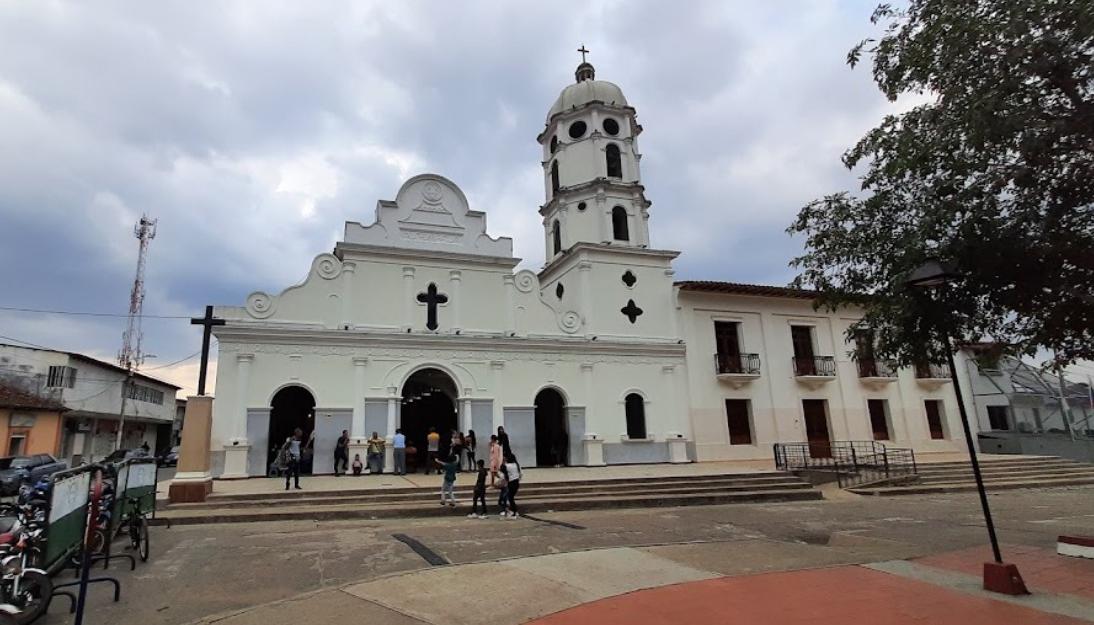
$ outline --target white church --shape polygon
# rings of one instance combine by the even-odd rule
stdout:
[[[874,440],[923,452],[961,450],[961,430],[947,368],[935,365],[897,370],[869,357],[868,335],[852,345],[844,337],[857,318],[853,309],[834,313],[812,309],[813,293],[784,287],[678,280],[672,265],[679,252],[656,248],[648,230],[650,205],[642,185],[636,113],[616,84],[595,79],[593,65],[583,62],[551,107],[541,134],[545,201],[541,208],[547,263],[537,271],[519,270],[510,238],[490,236],[484,213],[471,207],[458,186],[440,175],[422,174],[405,181],[393,201],[379,200],[372,224],[346,222],[343,240],[313,260],[306,280],[277,294],[253,292],[243,306],[217,307],[219,352],[211,445],[213,476],[231,478],[267,475],[276,448],[298,426],[313,440],[314,455],[304,468],[318,474],[333,472],[333,446],[344,429],[352,435],[351,458],[374,431],[389,439],[398,427],[420,449],[428,429],[476,431],[482,458],[489,435],[504,425],[514,453],[524,466],[586,466],[771,458],[775,442]]]

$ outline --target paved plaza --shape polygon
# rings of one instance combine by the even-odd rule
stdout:
[[[984,529],[975,493],[890,498],[862,497],[826,489],[826,501],[546,513],[516,520],[449,518],[318,522],[298,521],[152,528],[153,559],[133,572],[118,572],[123,584],[123,601],[112,605],[103,589],[93,590],[87,623],[162,625],[275,625],[308,622],[391,624],[629,623],[834,622],[855,614],[871,623],[1072,623],[1094,621],[1094,562],[1062,558],[1052,554],[1058,534],[1094,534],[1094,487],[1007,491],[991,496],[1006,557],[1018,563],[1035,595],[1014,600],[980,592],[976,570],[987,555]],[[71,622],[59,602],[42,623],[56,625]]]

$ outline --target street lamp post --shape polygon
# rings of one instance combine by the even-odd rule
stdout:
[[[985,589],[1010,595],[1029,594],[1015,565],[1004,563],[998,541],[980,466],[977,452],[962,394],[955,361],[952,341],[947,330],[943,330],[941,337],[946,351],[952,383],[981,506],[995,562],[984,564],[984,572],[983,581]],[[957,273],[932,258],[912,272],[906,280],[906,285],[915,288],[931,288],[942,287],[957,277]]]

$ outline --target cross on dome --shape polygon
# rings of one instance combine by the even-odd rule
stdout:
[[[582,57],[582,64],[586,63],[586,54],[590,52],[590,51],[585,48],[584,44],[582,44],[582,45],[577,51],[581,53]]]

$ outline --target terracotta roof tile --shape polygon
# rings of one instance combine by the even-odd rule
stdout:
[[[807,299],[815,299],[819,293],[813,290],[801,289],[786,287],[714,281],[682,281],[674,283],[684,291],[719,293],[729,294]]]
[[[57,401],[36,395],[2,383],[0,383],[0,407],[20,409],[40,409],[49,410],[66,411],[67,409]]]

